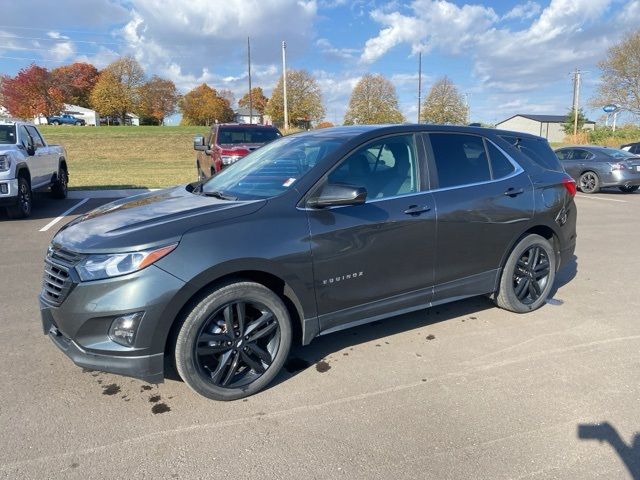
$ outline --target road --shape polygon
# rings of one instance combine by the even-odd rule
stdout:
[[[294,349],[286,369],[271,388],[248,399],[223,404],[201,398],[176,379],[154,386],[132,379],[76,368],[41,332],[37,299],[42,275],[42,259],[52,235],[64,222],[107,201],[103,199],[53,201],[38,199],[31,219],[16,222],[0,217],[0,291],[2,296],[0,350],[0,478],[58,479],[183,478],[399,479],[640,478],[640,261],[640,194],[605,193],[594,196],[578,195],[579,222],[576,260],[560,272],[552,300],[542,310],[518,316],[498,309],[481,297],[410,314],[318,338],[308,347]],[[41,232],[55,218],[75,206],[70,215]]]

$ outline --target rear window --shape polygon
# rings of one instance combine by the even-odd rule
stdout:
[[[557,157],[546,140],[533,138],[510,136],[501,136],[501,138],[517,148],[530,159],[543,168],[554,171],[563,172],[564,170]]]
[[[0,125],[0,144],[16,144],[16,130],[15,125]]]
[[[281,137],[281,135],[278,130],[270,128],[254,128],[250,127],[230,128],[221,127],[218,132],[218,145],[235,144],[245,144],[249,143],[262,144],[267,143]]]

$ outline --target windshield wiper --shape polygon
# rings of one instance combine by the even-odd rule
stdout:
[[[224,193],[220,191],[202,191],[202,195],[206,196],[213,197],[224,200],[228,200],[232,201],[237,200],[237,197],[232,196]]]

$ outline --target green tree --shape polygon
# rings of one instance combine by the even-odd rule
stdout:
[[[127,113],[139,111],[140,101],[140,89],[144,82],[144,70],[134,58],[127,56],[119,59],[110,64],[102,71],[96,84],[90,96],[90,102],[93,108],[102,115],[116,116],[121,119],[121,125],[125,124]]]
[[[396,89],[390,81],[381,75],[377,74],[366,74],[359,81],[353,89],[344,121],[345,125],[363,124],[402,123],[405,119],[399,109]]]
[[[227,100],[219,96],[216,90],[203,83],[183,96],[180,102],[180,108],[183,115],[182,123],[188,125],[200,125],[209,126],[214,123],[221,123],[228,122],[233,120],[233,112]]]
[[[251,89],[251,94],[252,106],[254,110],[260,114],[264,114],[266,106],[268,102],[268,98],[264,94],[262,87],[255,87]],[[246,93],[238,102],[239,107],[249,108],[249,93]]]
[[[568,111],[566,119],[562,126],[562,127],[566,135],[573,134],[574,129],[575,115],[575,110],[572,108]],[[578,133],[582,130],[586,121],[586,118],[581,108],[578,109],[577,127]]]
[[[436,81],[430,90],[422,106],[421,113],[421,121],[426,123],[441,124],[465,124],[467,119],[468,111],[462,96],[453,82],[446,75]]]
[[[325,110],[322,103],[322,95],[321,90],[316,80],[306,70],[289,70],[287,73],[287,93],[288,115],[291,125],[302,124],[309,122],[319,122],[325,117]],[[284,122],[283,79],[281,75],[266,106],[265,113],[271,117],[274,122]]]
[[[163,79],[157,76],[152,77],[140,87],[140,103],[138,111],[141,115],[153,118],[160,125],[164,125],[164,119],[176,112],[179,98],[178,92],[174,83],[170,80]]]
[[[601,107],[607,104],[615,104],[634,115],[640,115],[640,29],[629,34],[618,44],[609,49],[604,60],[599,63],[601,74],[600,84],[597,91],[596,97],[589,102],[594,106]]]

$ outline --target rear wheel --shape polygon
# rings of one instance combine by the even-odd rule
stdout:
[[[32,207],[32,195],[30,183],[26,177],[18,177],[18,193],[15,205],[7,207],[7,212],[10,218],[19,219],[29,217]]]
[[[636,191],[640,188],[640,186],[620,186],[619,189],[621,191],[624,193],[632,193]]]
[[[250,282],[237,282],[215,289],[196,304],[188,314],[179,332],[176,342],[175,355],[176,367],[182,379],[196,392],[206,397],[217,400],[234,400],[254,394],[266,387],[278,374],[287,357],[292,339],[292,331],[289,314],[282,300],[272,291],[261,284]]]
[[[65,168],[61,168],[59,172],[56,180],[53,184],[51,190],[53,197],[59,199],[63,199],[67,197],[68,191],[68,176],[67,172]]]
[[[60,122],[56,120],[57,121],[53,121],[52,124],[56,126],[60,125]]]
[[[76,124],[74,125],[78,126],[82,126],[82,122],[78,122],[80,121],[74,123]]]
[[[535,310],[544,304],[554,283],[556,266],[556,257],[552,246],[549,241],[539,235],[531,234],[521,239],[511,253],[503,269],[499,288],[494,302],[501,308],[518,313],[523,313]]]
[[[579,187],[582,192],[588,194],[597,193],[600,189],[600,183],[598,175],[594,172],[590,171],[587,171],[580,176],[579,181]]]

